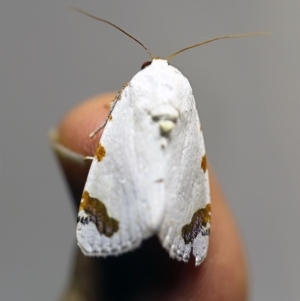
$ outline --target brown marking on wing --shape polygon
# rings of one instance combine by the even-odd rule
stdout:
[[[94,222],[100,234],[110,237],[119,230],[119,221],[113,218],[108,215],[106,207],[102,201],[96,198],[91,197],[87,191],[84,191],[83,193],[81,202],[79,207],[79,211],[84,210],[90,217],[90,221]],[[84,222],[87,223],[87,221]]]
[[[202,231],[203,235],[208,235],[210,231],[203,231],[209,222],[210,224],[211,216],[211,208],[210,204],[207,204],[205,208],[198,209],[193,215],[193,216],[190,223],[182,227],[182,237],[184,240],[185,244],[193,243],[194,240],[201,231]]]
[[[102,161],[106,154],[106,150],[105,149],[101,143],[99,143],[99,144],[96,151],[95,156],[99,162]]]
[[[201,168],[203,171],[205,173],[207,169],[207,161],[206,154],[202,157],[201,162]]]

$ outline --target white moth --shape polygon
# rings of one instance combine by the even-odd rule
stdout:
[[[118,255],[137,248],[144,239],[156,234],[171,257],[188,263],[191,253],[195,258],[195,266],[199,265],[207,255],[211,222],[210,191],[205,146],[192,89],[188,80],[180,71],[168,63],[169,59],[181,51],[223,38],[244,36],[246,35],[229,35],[212,39],[186,48],[173,54],[166,59],[156,58],[138,41],[134,38],[150,54],[152,61],[144,64],[142,69],[120,91],[113,102],[107,121],[89,136],[94,136],[100,129],[104,129],[88,175],[78,213],[77,234],[78,244],[84,254],[90,256],[99,256]],[[131,36],[115,25],[77,9],[75,9],[91,17],[112,25],[131,37]]]

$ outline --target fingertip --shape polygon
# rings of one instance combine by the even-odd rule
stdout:
[[[77,208],[90,166],[90,161],[84,160],[84,157],[94,155],[100,137],[102,133],[97,134],[93,139],[89,138],[89,134],[98,127],[101,123],[105,121],[109,113],[110,105],[116,94],[117,93],[112,92],[100,95],[99,95],[85,101],[78,105],[64,116],[58,126],[49,132],[50,143],[63,174],[64,174],[66,182],[69,188],[75,204]]]
[[[98,95],[83,102],[66,114],[61,121],[57,128],[57,138],[58,142],[68,149],[76,153],[86,156],[93,156],[100,137],[102,133],[99,134],[92,138],[89,138],[89,134],[105,121],[108,115],[112,101],[114,100],[116,93],[114,92],[109,92],[105,94]]]
[[[243,244],[238,227],[229,205],[215,176],[211,173],[210,181],[212,204],[212,232],[210,244],[210,250],[208,264],[211,260],[210,272],[211,272],[210,276],[213,289],[221,288],[218,300],[223,300],[240,301],[247,300],[248,292],[248,280],[247,261]]]

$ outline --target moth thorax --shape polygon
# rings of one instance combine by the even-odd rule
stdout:
[[[158,123],[159,128],[162,135],[169,135],[175,126],[178,118],[179,116],[178,110],[169,104],[163,104],[151,110],[151,116],[153,120],[154,121]]]

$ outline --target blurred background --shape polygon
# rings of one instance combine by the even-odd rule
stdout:
[[[300,204],[299,200],[300,192],[300,38],[300,0],[281,1],[277,0],[227,1],[220,0],[202,1],[154,0],[150,1],[58,0],[47,1],[29,0],[1,0],[0,7],[0,182],[1,199],[0,222],[0,300],[56,300],[67,283],[75,247],[75,232],[76,214],[62,176],[51,152],[47,138],[47,131],[56,125],[67,112],[84,99],[103,92],[120,89],[140,68],[141,64],[150,58],[140,46],[113,28],[67,9],[68,6],[75,6],[114,22],[142,41],[155,55],[163,57],[188,45],[223,34],[247,33],[253,31],[269,31],[274,35],[219,41],[178,55],[170,62],[187,76],[193,88],[204,132],[208,155],[237,220],[247,249],[251,275],[251,301],[287,301],[300,300]]]

